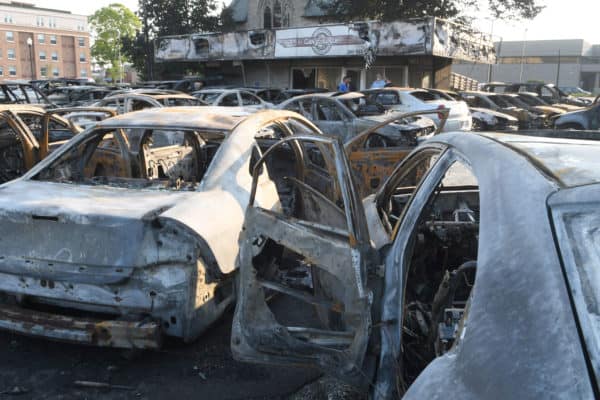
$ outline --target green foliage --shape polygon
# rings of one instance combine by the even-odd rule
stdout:
[[[332,20],[343,21],[361,19],[375,19],[385,21],[432,16],[448,19],[464,19],[468,11],[485,9],[486,4],[493,17],[500,19],[531,19],[538,15],[544,7],[539,4],[540,0],[320,0],[320,6]]]
[[[227,19],[227,12],[219,14],[218,12],[220,1],[214,0],[138,0],[138,15],[142,22],[142,27],[136,36],[124,41],[124,51],[142,77],[147,80],[151,79],[168,78],[176,79],[190,73],[195,74],[199,73],[198,67],[187,63],[170,63],[166,65],[161,64],[157,65],[153,64],[154,48],[154,41],[157,37],[175,35],[181,35],[200,32],[222,31],[225,27],[223,21],[228,20],[234,26],[231,18]]]
[[[95,34],[95,42],[91,49],[92,56],[102,65],[112,64],[109,72],[113,80],[117,80],[121,75],[122,63],[129,61],[123,49],[123,44],[124,40],[133,38],[141,27],[141,23],[138,17],[129,9],[123,5],[118,3],[113,3],[96,11],[89,19],[90,24]]]

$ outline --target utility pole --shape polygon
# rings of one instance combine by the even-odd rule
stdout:
[[[488,67],[488,82],[492,82],[493,74],[493,64],[490,63]],[[492,45],[494,42],[493,36],[494,32],[494,27],[495,19],[492,19],[491,21],[491,25],[490,40],[492,41]],[[499,57],[499,53],[495,56]]]
[[[557,69],[556,84],[557,88],[559,85],[560,74],[561,66],[561,51],[559,48],[558,53],[558,62]]]
[[[525,50],[527,38],[527,29],[528,31],[527,27],[524,32],[524,38],[522,48],[521,56],[521,60],[520,73],[519,82],[523,82],[524,59],[525,54]]]
[[[33,41],[32,37],[28,37],[26,42],[29,50],[30,65],[31,71],[31,79],[34,80],[36,79],[36,75],[34,59],[33,50]]]

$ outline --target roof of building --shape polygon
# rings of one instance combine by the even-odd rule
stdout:
[[[4,1],[0,1],[0,6],[12,7],[22,9],[31,9],[37,11],[43,11],[60,13],[67,14],[73,14],[69,11],[56,9],[39,7],[32,3],[13,1],[6,2]]]

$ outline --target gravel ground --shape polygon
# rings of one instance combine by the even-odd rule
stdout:
[[[4,332],[0,332],[0,399],[167,399],[171,397],[175,399],[336,399],[349,398],[343,395],[346,388],[331,381],[320,379],[320,373],[309,369],[276,367],[263,365],[244,364],[233,360],[229,347],[232,312],[228,312],[223,320],[192,344],[185,344],[175,340],[168,341],[162,351],[128,354],[118,350],[88,347],[52,342],[20,336]],[[75,381],[88,381],[125,386],[121,388],[104,389],[76,387]],[[283,303],[286,299],[277,299],[277,303]],[[286,307],[285,303],[276,306]]]

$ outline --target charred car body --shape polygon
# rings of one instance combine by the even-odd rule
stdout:
[[[240,282],[231,340],[232,352],[237,359],[251,362],[313,366],[370,391],[373,398],[440,399],[520,398],[533,400],[541,397],[586,399],[597,397],[600,372],[597,312],[600,299],[596,276],[597,210],[600,194],[597,142],[506,135],[458,134],[437,135],[410,154],[395,170],[377,193],[361,201],[353,181],[350,163],[338,142],[326,137],[290,137],[275,146],[313,144],[330,157],[326,163],[331,185],[317,193],[315,183],[305,179],[297,184],[305,195],[295,216],[263,209],[251,200],[240,239]],[[294,312],[273,309],[266,300],[275,292],[295,300]],[[269,156],[267,151],[255,168],[256,173]],[[305,318],[310,309],[315,309],[315,319]],[[287,276],[304,277],[302,283]],[[255,183],[252,194],[261,193]],[[497,201],[503,195],[511,201]]]
[[[191,341],[221,315],[236,297],[232,287],[238,237],[252,182],[250,163],[260,157],[259,140],[278,139],[294,133],[320,134],[317,128],[299,115],[283,111],[261,113],[251,116],[233,109],[180,107],[147,110],[107,119],[77,136],[21,178],[0,187],[0,227],[2,239],[0,263],[0,292],[8,297],[9,303],[0,305],[0,328],[54,339],[106,346],[137,348],[157,348],[163,334]],[[281,207],[280,192],[268,177],[274,172],[269,170],[261,174],[259,203],[268,209]]]
[[[326,134],[337,137],[346,143],[357,136],[362,132],[392,118],[392,114],[386,113],[384,106],[370,100],[362,93],[352,92],[346,93],[312,94],[295,97],[278,105],[278,108],[297,112],[310,120]],[[376,135],[372,135],[367,145],[378,146],[415,146],[419,140],[423,140],[431,136],[437,127],[433,120],[423,114],[427,113],[417,112],[413,116],[397,119],[395,123],[385,124],[381,126]],[[433,112],[444,115],[444,110],[437,110]]]

